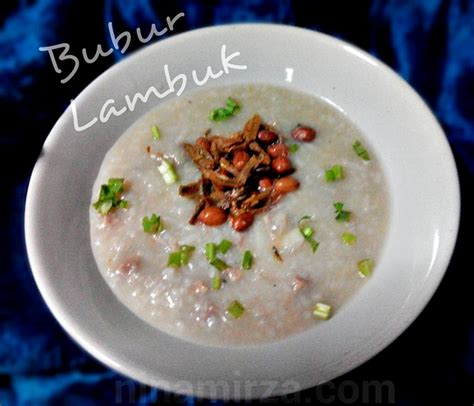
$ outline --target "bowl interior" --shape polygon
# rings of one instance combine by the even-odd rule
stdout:
[[[455,165],[443,132],[426,105],[408,85],[384,65],[357,48],[324,35],[296,28],[270,25],[237,25],[202,29],[161,41],[127,58],[96,79],[76,98],[77,118],[81,126],[97,116],[105,102],[119,110],[125,105],[125,95],[133,96],[154,86],[159,90],[167,88],[164,70],[167,64],[171,76],[187,75],[186,91],[197,87],[191,77],[194,69],[201,78],[209,65],[215,71],[222,69],[221,52],[224,44],[228,55],[239,51],[232,63],[248,66],[245,70],[232,69],[219,78],[206,82],[206,87],[251,82],[284,85],[323,97],[343,110],[363,132],[380,158],[386,174],[392,199],[390,224],[383,253],[373,277],[335,317],[315,328],[282,341],[258,346],[219,348],[189,343],[152,328],[120,304],[98,272],[90,247],[88,213],[92,186],[105,153],[119,136],[141,115],[177,95],[173,94],[161,100],[152,95],[146,103],[138,102],[134,110],[95,124],[80,132],[75,131],[71,107],[64,113],[49,135],[32,176],[28,193],[26,215],[26,235],[28,252],[35,279],[47,304],[66,331],[88,351],[110,367],[140,381],[174,391],[212,397],[258,397],[267,395],[271,384],[274,395],[295,391],[327,381],[364,362],[394,340],[419,314],[439,284],[450,258],[457,233],[459,214],[459,189]]]

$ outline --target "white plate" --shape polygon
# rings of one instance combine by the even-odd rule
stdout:
[[[119,136],[140,116],[161,102],[152,96],[146,104],[138,103],[136,109],[80,132],[74,131],[71,109],[66,111],[50,133],[33,173],[28,192],[25,217],[27,249],[34,277],[47,304],[64,329],[85,349],[109,367],[142,382],[173,391],[210,397],[260,397],[288,393],[328,381],[363,363],[393,341],[419,314],[435,291],[448,265],[457,234],[460,208],[459,187],[455,164],[443,131],[430,111],[414,90],[386,66],[366,53],[346,43],[319,33],[286,26],[256,24],[222,26],[192,31],[149,46],[108,70],[85,89],[76,100],[81,124],[96,116],[106,99],[114,99],[120,107],[125,97],[164,83],[163,66],[168,63],[171,74],[185,73],[188,78],[187,90],[192,89],[191,71],[195,68],[201,75],[209,64],[219,70],[221,46],[225,43],[228,54],[238,51],[242,54],[232,62],[247,65],[247,70],[232,70],[205,86],[217,86],[246,82],[282,84],[323,97],[341,108],[364,133],[382,161],[392,195],[390,224],[384,250],[373,277],[331,320],[303,333],[278,342],[255,346],[220,348],[197,345],[178,339],[151,327],[128,311],[115,297],[97,270],[90,247],[88,213],[92,186],[105,153]]]

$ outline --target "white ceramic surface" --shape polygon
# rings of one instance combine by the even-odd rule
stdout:
[[[125,95],[164,84],[163,65],[168,63],[171,74],[185,73],[188,77],[187,91],[192,89],[191,70],[203,73],[208,64],[219,69],[221,47],[225,43],[228,54],[238,51],[242,54],[232,62],[248,65],[246,70],[235,70],[207,83],[208,87],[247,82],[262,82],[288,86],[323,97],[343,110],[368,138],[383,164],[392,197],[390,225],[383,254],[371,279],[340,312],[327,322],[286,340],[256,346],[221,348],[194,344],[170,336],[147,325],[118,302],[98,271],[90,249],[88,212],[91,189],[104,154],[125,129],[144,113],[162,102],[152,96],[146,104],[138,103],[134,111],[95,125],[80,133],[73,129],[71,109],[66,110],[49,135],[33,172],[27,197],[25,219],[27,249],[35,280],[49,308],[67,332],[92,355],[113,369],[145,383],[178,392],[211,397],[260,397],[288,393],[328,381],[363,363],[393,341],[420,313],[436,289],[448,265],[457,235],[460,205],[458,179],[453,157],[441,128],[422,100],[400,77],[379,61],[353,46],[322,34],[286,26],[256,24],[222,26],[193,31],[151,45],[114,66],[89,85],[75,100],[82,122],[96,115],[107,98],[122,104]]]

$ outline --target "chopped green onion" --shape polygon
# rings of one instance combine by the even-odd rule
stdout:
[[[176,267],[180,267],[180,266],[188,264],[191,256],[194,251],[195,251],[195,246],[182,245],[178,251],[171,253],[170,253],[167,266]]]
[[[161,134],[157,126],[155,125],[151,127],[151,129],[152,135],[154,140],[159,140],[161,138]]]
[[[211,262],[216,259],[216,244],[214,243],[206,243],[205,248],[205,254],[209,262]]]
[[[195,247],[193,246],[192,246],[185,245],[181,246],[180,250],[182,254],[182,263],[185,264],[189,263],[190,258],[192,254],[195,250]]]
[[[366,259],[359,261],[357,265],[359,272],[362,276],[367,277],[371,275],[373,271],[374,267],[374,262],[370,259]]]
[[[123,192],[124,180],[123,178],[110,178],[107,184],[100,185],[101,187],[98,200],[92,206],[102,215],[106,215],[114,208],[128,208],[128,202],[120,198],[120,194]]]
[[[237,102],[231,98],[228,98],[226,101],[226,107],[229,109],[234,109],[232,110],[238,109],[240,108]]]
[[[150,216],[151,217],[145,216],[142,220],[142,225],[144,230],[145,231],[143,232],[155,234],[153,233],[158,233],[164,230],[163,224],[161,222],[161,218],[154,213]]]
[[[325,176],[326,182],[333,182],[337,180],[340,180],[344,178],[344,174],[343,167],[340,165],[334,165],[332,168],[325,171]]]
[[[309,226],[304,224],[306,219],[307,220],[312,218],[311,217],[307,215],[305,215],[300,219],[298,223],[300,232],[304,238],[309,244],[314,254],[317,250],[319,246],[319,242],[314,239],[313,236],[315,232],[313,228]]]
[[[334,218],[338,221],[342,222],[346,222],[350,220],[351,216],[351,212],[343,209],[344,205],[342,202],[337,202],[333,204],[333,205],[335,209],[336,217]]]
[[[245,310],[245,308],[238,300],[234,300],[228,307],[227,310],[230,314],[233,317],[237,319],[241,317]]]
[[[215,121],[222,121],[226,120],[235,115],[240,109],[240,108],[236,101],[229,97],[226,101],[226,107],[222,108],[218,108],[212,111],[209,116],[209,119]]]
[[[113,205],[113,201],[111,200],[106,200],[99,205],[99,201],[94,204],[94,207],[103,215],[105,215],[112,209]]]
[[[222,277],[221,279],[220,275],[216,275],[211,278],[211,289],[214,290],[218,290],[221,288],[222,282]]]
[[[230,267],[229,266],[221,259],[217,257],[217,250],[224,254],[229,250],[232,245],[231,241],[224,239],[218,246],[214,243],[206,243],[205,248],[205,255],[208,260],[210,264],[220,271],[222,271]]]
[[[356,243],[357,239],[356,235],[353,234],[348,232],[346,232],[342,234],[341,239],[344,244],[349,245],[353,245]]]
[[[217,247],[217,250],[221,252],[223,254],[227,253],[227,251],[231,248],[232,244],[232,242],[226,239],[223,239]]]
[[[353,147],[354,150],[359,157],[366,161],[370,160],[370,156],[366,149],[364,147],[359,140],[358,140],[354,142]]]
[[[290,153],[294,153],[298,151],[299,149],[299,145],[297,144],[290,144],[288,148]]]
[[[165,159],[161,159],[161,163],[158,167],[158,169],[162,176],[166,184],[170,185],[174,183],[178,180],[178,176],[174,167],[172,163]]]
[[[216,257],[211,262],[210,260],[210,264],[218,270],[220,271],[224,271],[226,269],[230,266],[221,259]]]
[[[316,304],[313,310],[313,316],[317,318],[319,318],[325,320],[329,319],[332,310],[332,306],[327,304],[321,303],[316,303]]]
[[[181,262],[182,256],[180,251],[176,252],[174,252],[169,254],[167,266],[176,267],[180,267],[182,264],[182,260]]]
[[[301,228],[301,232],[304,237],[307,238],[311,238],[314,234],[314,229],[308,226]]]
[[[242,266],[243,269],[247,270],[251,269],[253,261],[253,258],[252,253],[250,250],[246,250],[244,253],[241,266]]]

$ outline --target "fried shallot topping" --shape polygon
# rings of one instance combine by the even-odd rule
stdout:
[[[299,186],[299,182],[291,176],[294,171],[282,138],[269,126],[262,123],[260,117],[256,113],[245,125],[242,131],[226,136],[206,134],[198,139],[194,144],[184,143],[183,147],[201,173],[201,178],[195,182],[180,187],[180,195],[195,200],[196,208],[189,221],[191,225],[199,221],[209,226],[221,225],[229,218],[233,228],[237,231],[244,231],[252,224],[255,215],[268,210],[277,203],[284,194],[295,191]]]

